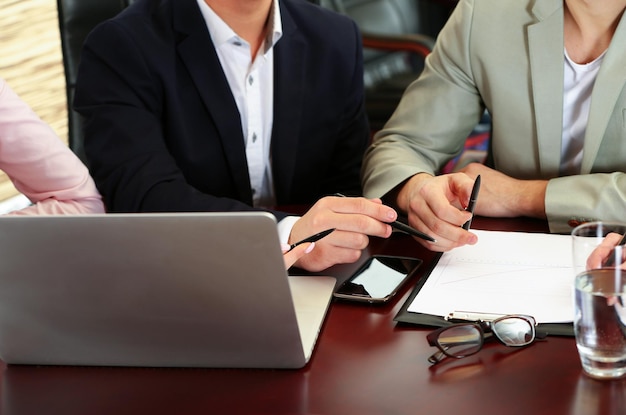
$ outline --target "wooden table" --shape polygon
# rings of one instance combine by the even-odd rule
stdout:
[[[626,414],[626,381],[596,381],[582,374],[574,339],[567,337],[552,337],[522,349],[507,348],[496,342],[490,342],[476,355],[460,360],[448,359],[433,367],[426,360],[435,350],[428,346],[425,337],[430,329],[396,324],[393,319],[422,273],[417,274],[390,305],[374,306],[337,302],[332,304],[311,362],[300,370],[180,369],[2,366],[0,401],[1,415],[98,414],[347,414],[499,414],[603,415]],[[369,253],[414,254],[428,262],[435,256],[407,236],[395,235],[390,240],[373,240]],[[502,220],[476,218],[472,225],[477,229],[547,231],[545,222],[526,219]],[[329,271],[339,276],[346,275],[354,266],[340,266]]]

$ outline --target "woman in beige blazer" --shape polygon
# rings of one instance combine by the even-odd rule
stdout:
[[[367,152],[363,169],[364,190],[367,197],[384,197],[409,216],[409,224],[437,238],[435,245],[420,240],[431,249],[443,251],[477,241],[476,236],[459,228],[471,215],[464,211],[475,177],[481,174],[482,186],[475,213],[484,216],[508,217],[523,216],[547,218],[552,232],[569,232],[573,224],[589,219],[622,220],[626,208],[626,20],[623,16],[626,0],[461,0],[442,32],[421,76],[407,90],[395,113]],[[493,123],[489,165],[471,164],[460,173],[436,176],[442,166],[462,150],[465,139],[486,108],[490,112]]]

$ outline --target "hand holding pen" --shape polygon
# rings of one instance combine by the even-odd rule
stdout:
[[[452,174],[434,175],[427,173],[418,173],[407,180],[400,186],[391,195],[400,208],[405,211],[412,225],[437,240],[436,243],[422,243],[427,249],[443,252],[462,246],[475,244],[478,240],[477,235],[467,231],[470,227],[473,211],[477,206],[476,201],[481,182],[471,178],[478,175],[461,172],[451,173]],[[469,194],[473,191],[473,197]]]
[[[315,233],[327,229],[335,229],[332,233],[315,243],[315,249],[308,254],[301,257],[296,264],[300,268],[313,272],[322,271],[332,265],[352,263],[358,260],[369,243],[370,237],[388,238],[391,234],[392,230],[388,223],[397,220],[397,214],[395,210],[385,205],[378,199],[369,199],[361,197],[353,197],[343,198],[328,196],[320,199],[303,215],[293,225],[289,238],[291,242],[306,238]],[[299,250],[299,246],[293,250]]]
[[[284,251],[284,253],[289,252],[299,245],[306,243],[311,243],[316,242],[333,232],[336,228],[331,228],[313,235],[305,238],[288,246],[288,249]]]
[[[463,224],[462,229],[469,230],[471,225],[477,201],[481,183],[481,177],[479,174],[476,178],[473,186],[468,204],[465,210],[470,212],[473,216]],[[431,242],[436,242],[436,240],[428,235],[427,235],[400,222],[396,221],[390,224],[395,228],[428,241]]]
[[[425,240],[431,242],[436,242],[436,240],[430,236],[415,229],[410,226],[397,220],[391,222],[385,222],[395,229],[411,235]],[[336,193],[335,196],[342,197],[347,197],[340,193]]]
[[[286,270],[288,269],[303,256],[311,252],[314,248],[316,242],[333,232],[335,228],[332,228],[327,230],[308,237],[301,240],[292,244],[283,244],[282,251]],[[298,250],[296,248],[307,243],[311,244]]]

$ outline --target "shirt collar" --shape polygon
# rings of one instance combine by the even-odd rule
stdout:
[[[208,6],[204,0],[197,0],[200,10],[208,28],[211,37],[216,47],[220,46],[227,43],[240,42],[246,42],[241,38]],[[269,18],[270,22],[265,39],[265,45],[263,53],[267,53],[278,41],[283,36],[282,23],[279,4],[279,0],[273,0]]]

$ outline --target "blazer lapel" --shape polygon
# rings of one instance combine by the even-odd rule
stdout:
[[[252,195],[249,176],[245,154],[245,146],[239,113],[227,80],[221,66],[204,20],[195,1],[183,0],[173,0],[172,5],[174,12],[174,30],[181,34],[177,46],[179,55],[182,61],[186,66],[195,85],[218,131],[230,169],[235,182],[237,186],[238,196],[241,201],[252,204]]]
[[[272,153],[274,185],[278,204],[289,196],[293,183],[294,172],[297,161],[295,155],[297,151],[300,134],[305,82],[306,67],[305,62],[307,50],[307,44],[301,36],[293,19],[281,2],[281,16],[283,28],[283,35],[276,45],[274,52],[274,114],[271,149]]]
[[[563,13],[561,0],[542,0],[535,3],[533,10],[538,22],[528,26],[529,51],[531,72],[531,80],[535,110],[539,158],[541,171],[543,176],[558,176],[561,148],[563,97],[563,62],[564,54],[563,31]]]
[[[604,57],[601,67],[594,85],[588,123],[585,136],[581,174],[587,174],[591,172],[595,160],[609,121],[613,113],[617,100],[621,93],[626,82],[626,55],[624,51],[626,47],[626,17],[622,17],[621,21],[615,33],[609,50]]]

